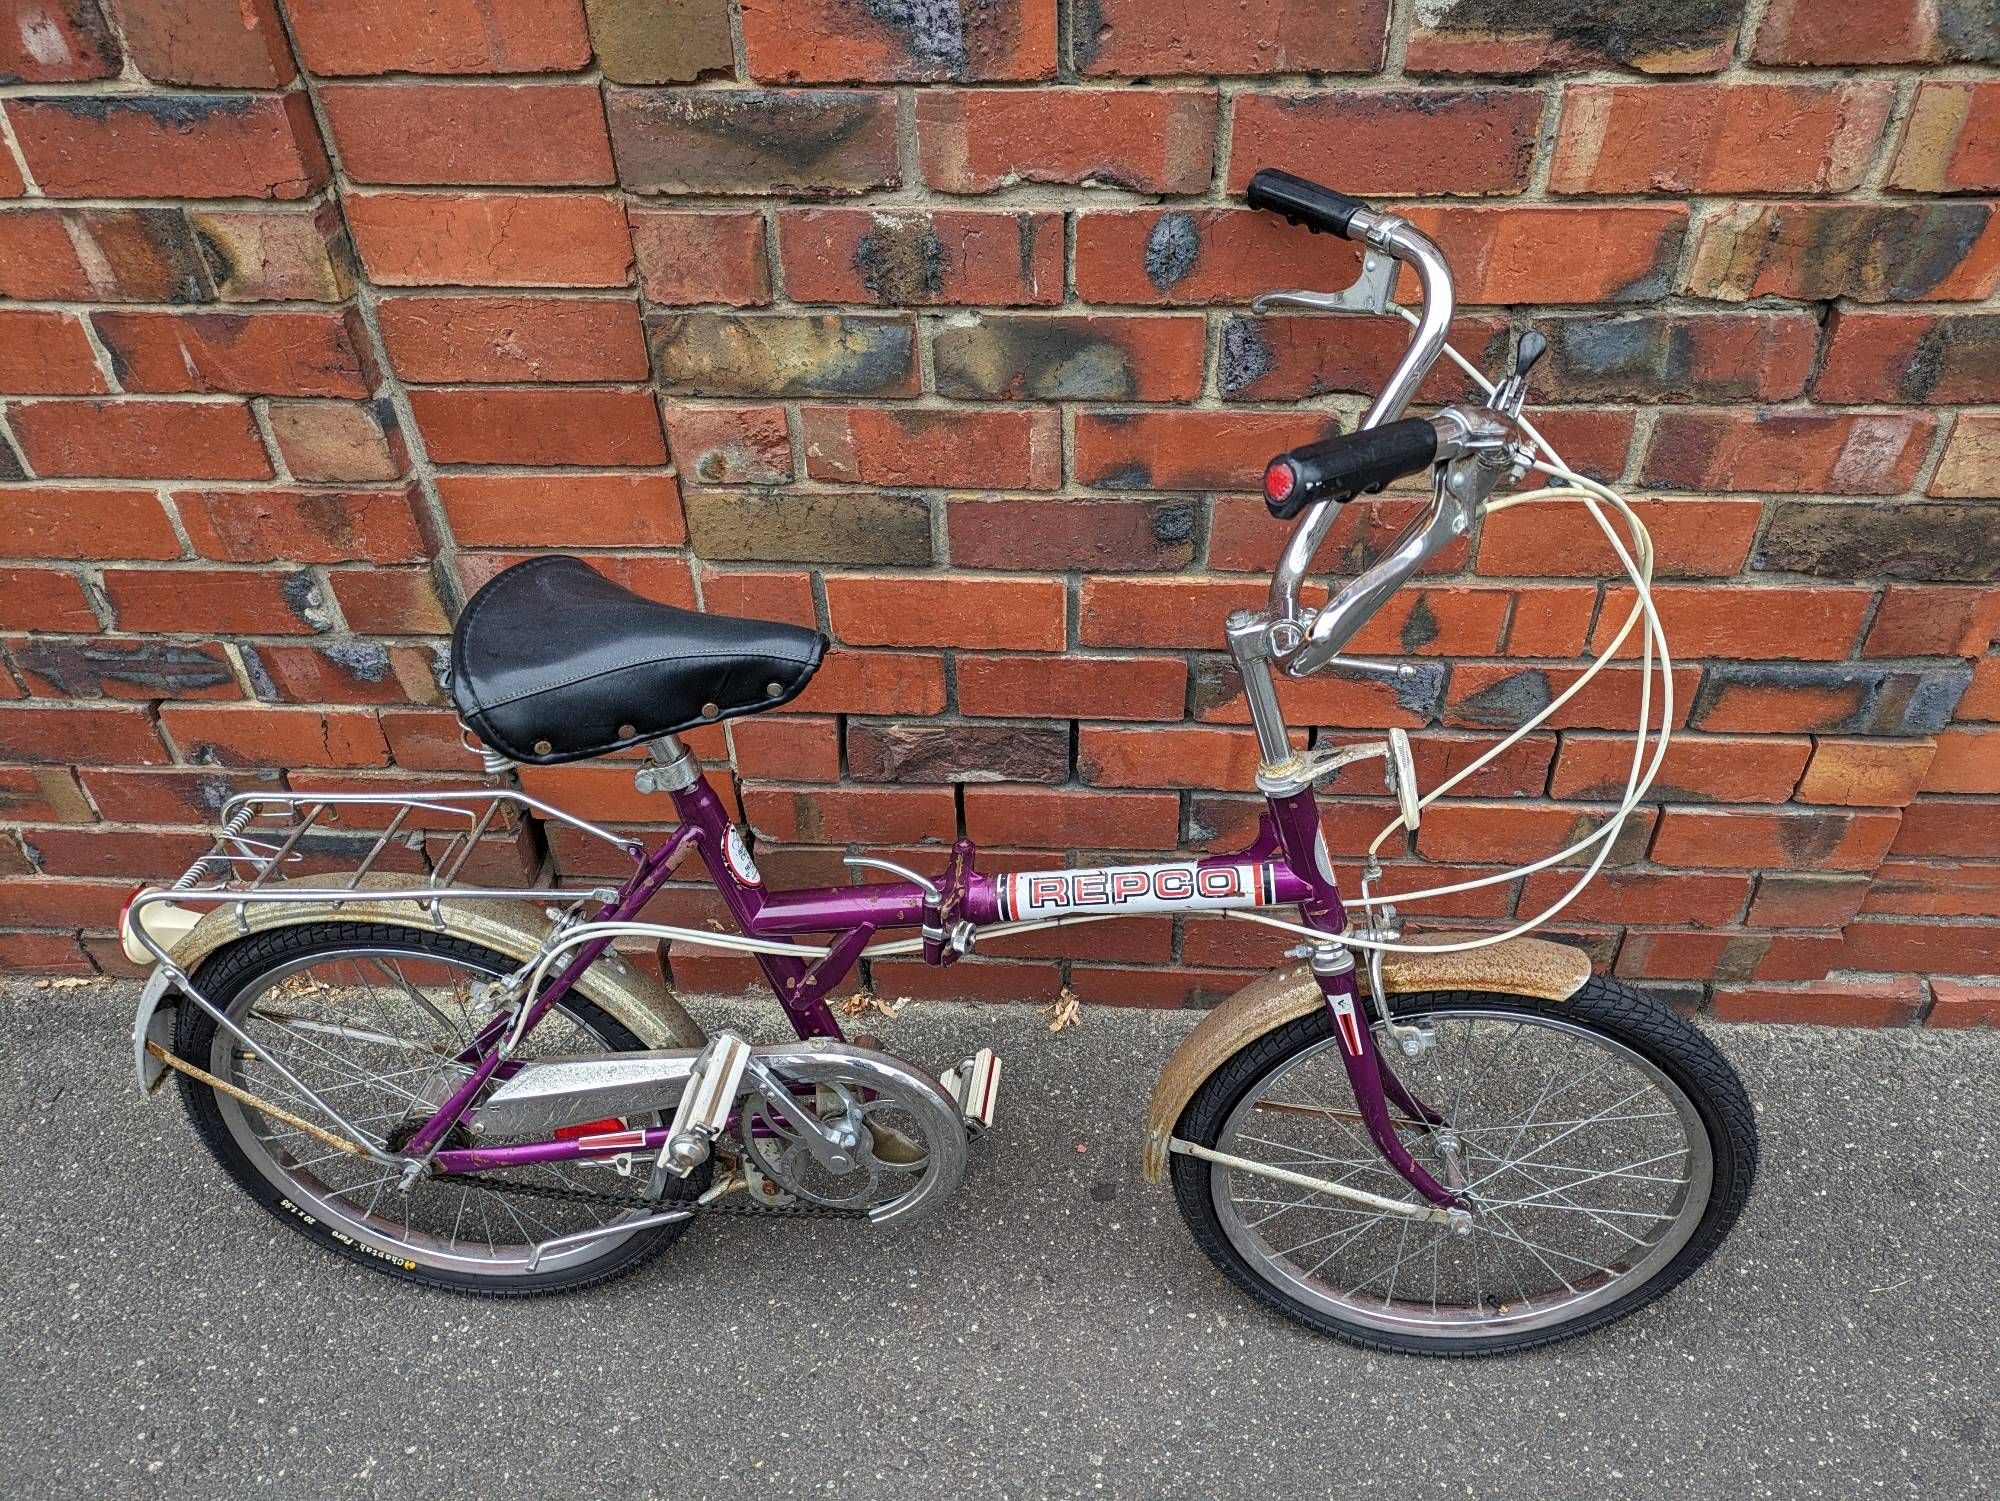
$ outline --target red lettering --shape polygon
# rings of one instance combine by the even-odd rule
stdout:
[[[1104,871],[1081,871],[1074,876],[1074,900],[1077,905],[1101,905],[1107,903],[1106,879]]]
[[[1192,876],[1186,868],[1161,868],[1154,873],[1153,881],[1155,893],[1163,901],[1184,901],[1193,895],[1194,889]]]
[[[1064,904],[1067,888],[1067,878],[1060,874],[1030,875],[1028,882],[1028,906],[1033,907]]]
[[[1116,903],[1121,903],[1146,893],[1149,889],[1150,883],[1145,871],[1127,869],[1112,872],[1110,889],[1112,900]]]
[[[1199,893],[1205,898],[1220,898],[1240,895],[1241,868],[1236,866],[1199,868],[1196,876]]]

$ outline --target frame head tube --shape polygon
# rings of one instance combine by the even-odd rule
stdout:
[[[1451,276],[1441,250],[1427,237],[1399,218],[1363,210],[1355,215],[1350,226],[1364,241],[1417,270],[1423,305],[1416,331],[1397,365],[1359,425],[1365,430],[1398,418],[1442,352],[1456,305]],[[1299,593],[1305,576],[1338,515],[1339,504],[1324,499],[1310,506],[1300,517],[1272,580],[1268,614],[1274,622],[1299,619]]]

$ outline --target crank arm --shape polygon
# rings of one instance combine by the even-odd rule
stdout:
[[[820,1120],[816,1111],[801,1108],[791,1091],[790,1085],[760,1059],[753,1057],[746,1064],[745,1075],[759,1084],[758,1092],[770,1108],[796,1130],[813,1157],[830,1171],[844,1173],[853,1168],[860,1137],[861,1121],[851,1102],[837,1125]]]

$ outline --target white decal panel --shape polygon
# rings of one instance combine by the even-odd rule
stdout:
[[[751,855],[746,842],[738,828],[732,825],[728,830],[724,843],[724,852],[727,865],[737,880],[745,886],[762,886],[761,875]]]
[[[1014,872],[998,878],[999,919],[1022,920],[1074,913],[1147,913],[1218,909],[1274,904],[1275,882],[1271,867],[1248,862],[1217,865],[1178,863],[1039,872]]]

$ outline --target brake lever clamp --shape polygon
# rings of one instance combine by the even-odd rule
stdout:
[[[1341,747],[1319,747],[1294,754],[1289,761],[1277,766],[1260,766],[1255,777],[1257,788],[1267,796],[1280,797],[1292,795],[1334,775],[1348,764],[1376,757],[1391,758],[1394,752],[1389,741],[1369,741]]]
[[[1517,482],[1525,473],[1532,455],[1531,444],[1514,416],[1493,407],[1473,408],[1455,404],[1442,409],[1433,420],[1440,432],[1438,459],[1441,487],[1462,509],[1454,523],[1457,531],[1466,531],[1479,508],[1500,484]]]

